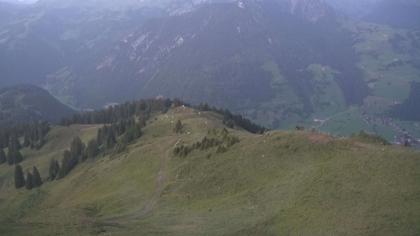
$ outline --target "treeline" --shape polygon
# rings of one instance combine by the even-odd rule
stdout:
[[[108,107],[105,109],[97,111],[85,112],[73,115],[71,118],[63,119],[61,123],[62,125],[81,124],[106,124],[115,123],[122,120],[126,120],[130,119],[134,116],[147,120],[153,112],[166,112],[170,107],[175,106],[175,107],[184,105],[189,107],[190,105],[177,99],[172,100],[168,99],[149,99],[147,100],[141,100]],[[194,108],[201,111],[211,111],[222,115],[224,124],[231,128],[238,127],[242,128],[252,133],[263,133],[268,130],[264,127],[256,124],[240,115],[232,114],[228,109],[220,109],[210,106],[207,104],[201,104],[197,106],[191,106]]]
[[[2,127],[0,130],[0,148],[8,148],[10,143],[11,143],[11,139],[23,138],[22,147],[29,147],[33,149],[38,149],[43,146],[45,142],[44,138],[48,133],[50,129],[50,125],[46,122],[36,122],[36,123],[16,125],[11,127]]]
[[[165,112],[173,105],[177,104],[181,104],[181,102],[177,100],[163,99],[149,99],[147,100],[142,100],[111,106],[105,109],[96,111],[85,112],[73,115],[71,118],[65,119],[62,120],[61,124],[67,126],[73,124],[106,124],[115,123],[122,120],[126,120],[130,119],[134,116],[139,117],[144,119],[148,119],[151,113],[158,112]]]
[[[45,138],[48,133],[50,130],[50,125],[46,122],[42,122],[40,123],[35,123],[31,125],[27,125],[24,127],[23,136],[23,145],[24,147],[28,147],[32,149],[39,149],[46,143]]]
[[[262,126],[258,125],[254,123],[248,119],[243,117],[244,116],[232,114],[229,110],[225,109],[219,109],[215,107],[212,107],[207,104],[204,103],[197,106],[195,108],[201,111],[210,111],[223,115],[223,123],[230,128],[239,127],[244,129],[248,131],[249,132],[257,134],[261,134],[267,131],[268,129]]]

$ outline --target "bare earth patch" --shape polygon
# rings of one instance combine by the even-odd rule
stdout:
[[[314,143],[321,144],[325,144],[330,142],[333,141],[333,138],[330,136],[326,134],[320,133],[310,133],[308,137],[311,142]]]

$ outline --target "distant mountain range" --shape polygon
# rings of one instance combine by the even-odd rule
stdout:
[[[394,108],[410,97],[411,85],[420,77],[419,16],[420,11],[416,1],[390,1],[386,0],[356,1],[284,0],[163,0],[155,1],[67,0],[42,0],[35,4],[16,10],[12,6],[0,9],[9,13],[0,28],[0,70],[4,79],[1,86],[8,86],[18,83],[30,83],[42,86],[64,102],[78,108],[95,108],[132,99],[162,96],[181,99],[194,103],[205,102],[241,113],[261,124],[274,128],[288,128],[300,124],[313,127],[337,134],[349,134],[364,129],[383,135],[390,139],[409,130],[415,135],[420,135],[415,116],[395,117]],[[359,15],[357,9],[365,9]]]

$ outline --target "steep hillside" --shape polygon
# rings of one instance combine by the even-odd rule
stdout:
[[[205,102],[232,110],[268,127],[290,129],[298,124],[316,128],[339,135],[349,135],[364,129],[392,140],[408,129],[413,137],[420,137],[420,120],[405,120],[404,116],[390,117],[395,106],[404,103],[410,96],[411,85],[420,79],[419,58],[418,5],[415,0],[403,0],[335,1],[307,0],[147,0],[143,1],[129,0],[120,1],[104,0],[43,0],[36,4],[12,11],[9,5],[3,11],[12,12],[0,27],[0,69],[4,79],[0,87],[24,82],[42,86],[66,103],[78,108],[93,108],[134,99],[161,96],[172,98],[178,97],[191,103]],[[341,12],[347,10],[359,12],[360,8],[366,10],[356,17],[344,17]]]
[[[194,110],[187,107],[178,107],[150,118],[143,130],[143,137],[130,144],[123,153],[100,156],[80,164],[65,178],[53,181],[46,181],[50,158],[57,158],[64,149],[68,148],[72,138],[79,135],[85,143],[92,138],[99,127],[94,125],[84,126],[56,127],[49,133],[46,145],[37,152],[22,150],[27,158],[21,163],[25,171],[37,165],[45,182],[41,187],[33,190],[15,190],[13,186],[13,168],[0,164],[1,189],[0,194],[0,234],[7,235],[207,235],[413,235],[419,234],[420,207],[419,203],[420,157],[417,151],[389,146],[384,146],[374,139],[364,137],[356,137],[349,139],[338,139],[316,132],[269,132],[262,135],[252,134],[239,129],[226,129],[219,114]],[[218,140],[226,135],[239,138],[239,142],[223,150],[216,147],[204,148],[195,142],[204,142],[204,138]],[[197,147],[185,155],[178,155],[173,151],[180,146]],[[183,123],[182,132],[173,132],[177,119]]]
[[[18,86],[2,89],[0,91],[0,125],[14,124],[19,123],[27,123],[41,121],[58,122],[62,118],[67,117],[75,112],[72,109],[61,103],[46,91],[38,87],[27,85]]]
[[[350,35],[340,29],[338,24],[325,8],[320,6],[304,5],[311,1],[289,6],[278,3],[269,3],[261,4],[250,1],[240,5],[231,3],[203,6],[190,13],[147,22],[122,41],[115,49],[108,53],[92,68],[86,69],[91,71],[91,79],[102,83],[91,83],[102,87],[104,83],[109,83],[109,90],[116,82],[114,78],[124,69],[129,74],[117,82],[129,85],[122,96],[132,96],[151,97],[162,95],[181,98],[194,103],[207,102],[220,107],[228,107],[237,110],[257,110],[250,115],[257,116],[265,111],[262,104],[274,103],[277,110],[277,117],[284,120],[287,115],[304,116],[318,110],[323,110],[323,101],[314,100],[320,96],[317,90],[324,90],[323,81],[313,81],[309,65],[320,64],[342,72],[330,85],[336,87],[343,106],[350,104],[361,104],[368,89],[359,76],[361,72],[355,67],[356,57],[352,49],[352,41]],[[74,91],[83,91],[85,79],[81,79]],[[95,94],[90,93],[84,100],[93,101]],[[275,110],[272,105],[270,111]],[[289,55],[286,59],[283,55]]]

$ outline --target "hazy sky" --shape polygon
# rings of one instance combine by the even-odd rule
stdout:
[[[33,3],[39,1],[37,0],[0,0],[1,1],[6,2],[10,2],[25,3]]]

